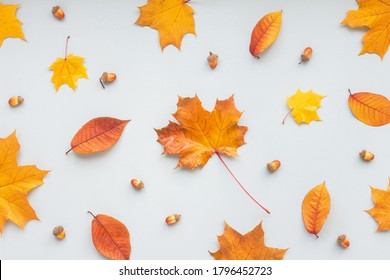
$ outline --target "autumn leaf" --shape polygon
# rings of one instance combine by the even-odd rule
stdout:
[[[72,150],[78,154],[90,154],[96,152],[101,152],[106,150],[112,147],[119,139],[125,127],[130,120],[121,120],[109,117],[100,117],[92,119],[88,122],[78,131],[74,137],[71,142],[71,149],[66,152],[67,155]]]
[[[11,5],[1,4],[0,2],[0,48],[2,45],[3,41],[7,38],[19,38],[25,40],[27,40],[26,39],[22,30],[22,22],[16,18],[16,12],[19,7],[19,4]]]
[[[325,184],[325,181],[323,183],[315,187],[307,193],[303,201],[302,206],[302,215],[305,226],[307,231],[311,234],[313,234],[317,237],[323,226],[325,222],[330,211],[330,206],[331,202],[329,194]]]
[[[368,125],[373,126],[381,126],[390,123],[390,101],[385,97],[381,95],[367,92],[361,92],[353,94],[352,95],[351,91],[348,100],[349,106],[352,112],[358,120]]]
[[[64,58],[59,58],[51,65],[49,69],[53,71],[53,75],[51,80],[54,84],[56,91],[58,91],[60,87],[64,84],[66,84],[75,91],[77,86],[77,80],[80,78],[84,78],[88,79],[87,73],[87,69],[83,66],[84,59],[83,57],[75,56],[72,54],[67,55],[67,51],[68,41],[70,37],[68,36],[66,43],[66,47],[65,54]]]
[[[377,231],[381,231],[390,230],[390,177],[389,182],[387,190],[382,190],[371,187],[372,198],[374,203],[374,208],[365,211],[373,217],[378,224]]]
[[[252,32],[251,40],[250,45],[250,52],[253,56],[257,57],[275,41],[279,33],[281,27],[282,19],[282,12],[273,12],[266,15],[258,21]]]
[[[113,260],[128,260],[130,257],[131,248],[130,239],[130,235],[128,230],[126,226],[115,218],[105,215],[101,214],[95,215],[88,211],[93,216],[92,225],[92,237],[93,243],[98,252],[104,256]]]
[[[363,47],[359,55],[367,53],[376,53],[383,59],[390,43],[390,0],[358,0],[359,8],[358,10],[350,10],[346,18],[342,22],[342,24],[348,24],[351,28],[362,27],[368,27],[369,29],[363,38]]]
[[[251,231],[243,235],[241,234],[231,227],[225,222],[225,227],[224,232],[221,236],[217,236],[220,247],[219,250],[213,253],[209,252],[216,260],[280,260],[284,258],[284,254],[289,249],[282,249],[267,247],[264,243],[264,233],[261,222]]]
[[[204,109],[198,97],[198,95],[193,98],[186,98],[180,97],[177,106],[177,111],[173,115],[179,124],[170,121],[168,125],[161,129],[155,129],[158,135],[158,142],[163,145],[164,149],[163,154],[179,154],[180,158],[176,167],[186,166],[193,169],[199,166],[203,167],[208,161],[211,156],[215,153],[226,168],[245,193],[260,207],[268,213],[271,213],[252,197],[235,176],[223,160],[220,154],[224,154],[230,156],[237,156],[237,148],[245,144],[244,137],[247,130],[247,126],[238,126],[238,121],[242,114],[235,106],[233,95],[227,100],[217,100],[214,109],[210,112]]]
[[[158,30],[160,39],[160,45],[162,49],[171,44],[180,49],[183,36],[188,33],[196,35],[195,30],[195,24],[193,16],[194,11],[187,3],[191,0],[148,0],[147,4],[139,8],[140,10],[140,15],[135,24],[142,26],[148,26]]]
[[[290,113],[293,117],[299,126],[303,122],[308,124],[314,120],[322,120],[317,113],[317,109],[321,106],[321,101],[325,96],[317,94],[311,90],[307,92],[302,92],[299,88],[296,93],[292,96],[287,98],[287,103],[290,109],[291,109],[284,119],[282,123],[284,124],[285,120]]]
[[[11,221],[18,225],[20,228],[24,228],[25,223],[31,220],[38,220],[36,213],[27,200],[27,194],[33,189],[43,184],[43,179],[49,171],[41,170],[34,165],[26,166],[17,166],[17,156],[20,146],[16,137],[16,133],[15,132],[4,139],[0,138],[0,235],[7,220]]]

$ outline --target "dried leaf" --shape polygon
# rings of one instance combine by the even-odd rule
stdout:
[[[78,154],[90,154],[96,152],[101,152],[106,150],[114,146],[119,139],[125,127],[130,120],[121,120],[109,117],[99,117],[89,121],[78,131],[74,137],[71,142],[71,149],[66,152],[68,153],[72,150]]]
[[[112,217],[106,215],[100,214],[96,215],[96,216],[89,212],[94,218],[92,221],[92,239],[95,247],[99,252],[99,253],[108,258],[115,260],[128,260],[130,257],[131,248],[130,239],[130,235],[128,230],[125,225],[116,219]]]
[[[250,52],[253,56],[257,57],[275,41],[279,33],[281,27],[282,19],[282,12],[273,12],[266,15],[258,21],[252,32],[251,40],[250,45]]]
[[[305,226],[307,231],[311,234],[317,235],[321,230],[325,222],[330,211],[330,206],[331,202],[329,194],[324,181],[323,183],[315,187],[307,193],[303,201],[302,206],[302,215]]]
[[[225,222],[225,226],[224,233],[220,236],[217,237],[220,245],[220,249],[214,253],[208,252],[217,260],[280,260],[284,258],[284,254],[289,249],[282,249],[267,247],[264,243],[264,233],[261,222],[251,231],[243,235],[232,228]]]
[[[342,22],[342,24],[347,24],[352,28],[360,27],[364,26],[369,28],[369,31],[363,36],[363,47],[359,55],[367,53],[377,53],[382,59],[387,51],[390,43],[390,0],[358,0],[359,8],[358,10],[350,10],[346,18]]]
[[[35,212],[27,200],[27,194],[33,189],[43,184],[43,179],[49,171],[41,170],[35,166],[17,166],[17,154],[20,147],[15,132],[4,139],[0,138],[0,235],[7,220],[10,220],[22,228],[23,228],[26,222],[33,219],[38,220]]]
[[[164,49],[167,45],[171,44],[180,49],[183,36],[188,33],[196,35],[195,30],[195,24],[193,16],[194,10],[186,3],[190,1],[180,0],[148,0],[147,4],[139,8],[140,10],[140,15],[135,24],[143,26],[148,26],[158,30],[160,39],[161,48]]]
[[[322,120],[317,113],[317,109],[321,106],[321,101],[325,96],[320,95],[310,90],[307,92],[302,92],[299,88],[296,93],[292,96],[287,98],[287,103],[290,109],[292,110],[288,113],[286,117],[291,113],[294,119],[299,126],[303,122],[308,124],[314,120]],[[284,119],[283,122],[284,124]]]
[[[385,97],[381,95],[367,92],[361,92],[353,94],[351,92],[348,101],[349,105],[352,112],[358,120],[368,125],[373,126],[381,126],[390,123],[390,101]]]
[[[372,197],[374,204],[374,208],[364,211],[369,214],[375,219],[378,224],[378,226],[377,231],[381,231],[390,230],[390,177],[389,179],[389,183],[387,189],[387,190],[376,189],[372,187],[370,187],[371,189]]]
[[[179,123],[169,122],[168,126],[161,129],[156,129],[158,136],[158,142],[162,144],[164,148],[163,154],[180,154],[180,159],[176,167],[186,166],[192,169],[200,165],[203,167],[215,152],[223,153],[229,156],[237,156],[237,148],[245,144],[244,137],[248,127],[236,125],[242,114],[236,109],[233,96],[225,100],[217,100],[214,110],[210,112],[204,109],[198,97],[192,98],[184,98],[180,97],[177,106],[177,111],[173,115]]]
[[[7,38],[20,38],[24,40],[26,40],[26,39],[22,30],[22,22],[16,18],[16,12],[19,7],[19,4],[11,5],[1,4],[0,2],[0,48],[2,45],[3,41]]]

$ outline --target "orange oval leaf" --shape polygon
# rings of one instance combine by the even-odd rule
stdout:
[[[92,221],[92,239],[95,247],[99,252],[99,253],[108,258],[115,260],[128,260],[130,257],[131,248],[130,239],[130,235],[128,230],[124,224],[112,217],[106,215],[100,214],[96,215],[96,216],[89,212],[94,218]]]
[[[125,127],[130,120],[121,120],[113,118],[107,117],[100,117],[91,120],[84,125],[76,134],[71,142],[71,149],[66,152],[67,155],[72,149],[75,153],[82,154],[89,154],[95,152],[101,152],[106,150],[112,147],[119,139]]]
[[[330,204],[331,202],[329,194],[324,181],[323,183],[315,187],[307,193],[303,201],[302,206],[302,215],[305,226],[307,231],[311,234],[317,235],[320,231],[325,222],[330,211]]]
[[[252,32],[251,40],[250,45],[250,52],[253,56],[257,57],[275,41],[279,33],[282,21],[282,12],[271,12],[266,15],[258,21]]]
[[[381,95],[367,92],[361,92],[353,94],[351,92],[348,101],[349,105],[352,112],[357,119],[366,124],[372,126],[381,126],[390,123],[390,101],[385,97]]]

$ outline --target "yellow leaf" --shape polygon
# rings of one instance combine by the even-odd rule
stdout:
[[[19,7],[19,5],[18,4],[14,5],[10,5],[0,4],[0,48],[5,38],[20,38],[24,40],[26,40],[24,34],[22,30],[22,22],[16,18],[16,12]]]
[[[264,231],[262,228],[262,222],[251,231],[243,235],[241,234],[231,227],[225,222],[225,226],[224,233],[220,236],[218,236],[218,241],[220,246],[219,250],[213,253],[209,252],[216,260],[280,260],[284,258],[284,255],[287,249],[282,249],[267,247],[264,243]]]
[[[283,124],[287,116],[291,113],[294,119],[299,125],[303,122],[308,124],[314,120],[321,120],[317,113],[317,109],[321,106],[321,101],[325,96],[320,95],[313,92],[314,91],[302,92],[299,88],[296,93],[292,96],[287,98],[287,103],[290,109],[292,110],[288,113],[283,121]]]
[[[305,226],[307,231],[311,234],[317,235],[321,230],[325,222],[330,211],[330,206],[331,202],[329,194],[324,181],[323,183],[315,187],[307,193],[303,201],[302,206],[302,215]]]
[[[281,27],[282,21],[282,12],[273,12],[266,15],[258,21],[252,32],[250,46],[250,51],[253,56],[257,57],[275,41],[279,33]]]
[[[84,59],[83,57],[75,56],[72,54],[67,55],[67,49],[68,41],[70,37],[68,37],[66,43],[65,58],[59,58],[50,66],[50,70],[54,71],[51,81],[55,84],[54,85],[57,92],[63,84],[66,84],[75,91],[77,86],[77,80],[80,78],[84,78],[88,79],[87,73],[87,69],[83,66]]]
[[[382,59],[387,51],[390,43],[390,0],[358,0],[359,10],[350,10],[346,18],[342,22],[342,24],[346,24],[353,28],[365,26],[371,29],[363,36],[363,47],[359,55],[367,53],[377,53]]]
[[[390,230],[390,177],[389,179],[389,183],[387,189],[387,190],[376,189],[372,187],[371,186],[372,198],[374,202],[374,208],[364,211],[369,214],[375,219],[378,224],[377,232],[378,231]]]
[[[139,8],[140,10],[140,15],[135,24],[143,26],[148,26],[158,30],[160,39],[161,48],[164,49],[167,45],[172,44],[179,49],[180,49],[183,36],[188,33],[196,35],[195,30],[195,24],[193,16],[194,10],[186,3],[190,1],[180,0],[148,0],[147,4]]]
[[[7,220],[10,220],[23,229],[25,223],[33,219],[38,219],[34,210],[29,203],[26,196],[31,190],[43,184],[43,179],[49,171],[40,170],[35,166],[17,166],[16,156],[20,147],[14,131],[11,135],[4,139],[0,138],[0,235]]]

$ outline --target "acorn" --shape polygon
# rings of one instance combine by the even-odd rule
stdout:
[[[114,73],[104,72],[101,76],[100,78],[100,82],[103,88],[105,89],[104,83],[111,83],[116,80],[116,74]]]
[[[57,239],[62,240],[64,239],[66,235],[63,227],[62,226],[58,226],[53,229],[53,235],[56,236]]]
[[[279,160],[273,160],[273,161],[267,164],[267,168],[270,173],[271,171],[271,173],[276,171],[278,168],[279,170],[279,168],[281,164]]]
[[[62,20],[65,16],[64,12],[59,6],[55,6],[54,8],[53,6],[52,13],[57,19]]]
[[[308,62],[310,59],[312,55],[312,49],[311,47],[307,47],[307,49],[306,47],[301,55],[301,62],[299,64],[303,63],[304,62]]]
[[[22,96],[12,96],[9,100],[8,102],[10,106],[14,107],[18,106],[23,103],[24,99]]]
[[[210,68],[214,69],[214,67],[215,69],[218,63],[218,55],[215,54],[210,51],[207,60],[209,64]]]
[[[169,216],[168,216],[165,221],[166,223],[170,225],[170,224],[174,224],[176,223],[180,220],[181,216],[180,214],[173,214]]]
[[[344,248],[348,248],[350,244],[350,241],[347,239],[345,234],[340,235],[337,239],[337,242]]]
[[[362,150],[359,154],[362,159],[366,161],[370,161],[374,159],[375,158],[374,154],[365,150]]]
[[[135,189],[140,190],[144,188],[144,183],[140,180],[135,178],[131,180],[131,184]]]

